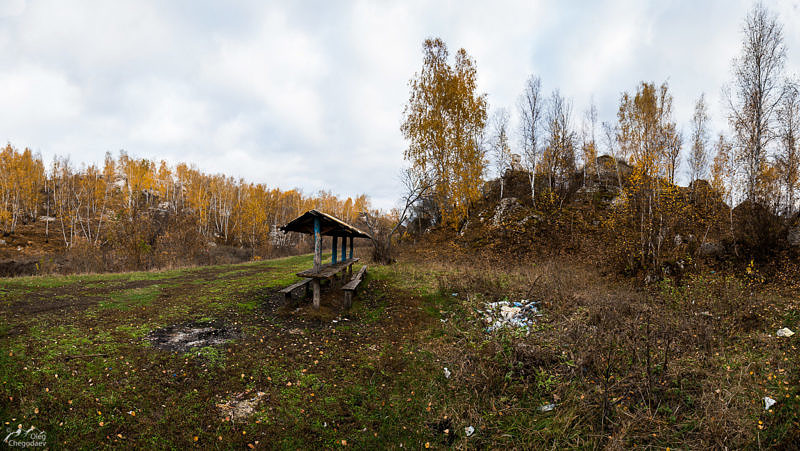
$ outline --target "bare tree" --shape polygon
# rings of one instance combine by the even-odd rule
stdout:
[[[689,158],[689,170],[690,182],[692,183],[706,176],[708,162],[708,150],[707,152],[709,134],[708,127],[709,118],[705,101],[705,95],[701,94],[695,105],[695,111],[692,120],[691,148]]]
[[[512,154],[509,142],[508,132],[509,114],[505,108],[500,108],[493,116],[492,125],[493,127],[490,144],[495,166],[501,183],[500,198],[503,199],[504,181],[503,176],[506,170],[511,167],[512,159]]]
[[[774,128],[775,113],[782,97],[782,75],[786,54],[783,42],[783,31],[775,15],[768,11],[763,4],[757,3],[745,19],[743,30],[742,54],[733,61],[734,80],[732,90],[726,90],[730,113],[729,120],[735,132],[736,160],[744,175],[744,196],[751,201],[763,201],[762,196],[765,171],[768,159],[768,147],[775,137]]]
[[[520,124],[520,131],[523,153],[524,164],[529,173],[532,199],[535,206],[535,177],[536,167],[538,160],[540,142],[540,123],[542,119],[544,100],[541,93],[541,81],[538,77],[531,75],[526,82],[525,87],[522,95],[519,100]]]
[[[800,185],[800,86],[795,82],[788,82],[784,89],[783,98],[777,112],[778,126],[780,145],[775,160],[784,194],[785,202],[785,212],[787,216],[791,216],[797,208],[796,195]]]
[[[614,162],[616,175],[617,175],[618,186],[621,192],[623,188],[621,175],[619,169],[619,158],[625,158],[624,150],[620,148],[617,137],[619,132],[617,126],[612,125],[607,122],[603,122],[602,125],[606,148],[609,154],[612,158]]]
[[[400,178],[404,188],[404,194],[402,199],[403,207],[398,211],[393,224],[388,224],[385,216],[377,212],[363,211],[361,217],[370,232],[373,249],[373,261],[383,264],[391,264],[394,260],[392,254],[392,238],[396,231],[404,224],[413,205],[436,185],[426,175],[409,168],[402,172]]]
[[[673,132],[665,134],[665,149],[666,165],[668,180],[671,184],[675,184],[675,177],[676,171],[680,164],[680,158],[683,142],[682,132],[674,132],[674,129]]]
[[[551,191],[562,190],[565,186],[575,169],[575,133],[571,127],[571,103],[567,100],[556,90],[551,95],[548,108],[546,122],[547,140],[542,159],[542,163],[548,175],[549,187]]]
[[[587,168],[594,168],[598,181],[599,179],[599,168],[597,162],[597,158],[598,154],[596,140],[596,132],[598,116],[597,109],[593,97],[589,108],[585,111],[582,126],[582,145],[583,173],[584,185],[586,178]]]

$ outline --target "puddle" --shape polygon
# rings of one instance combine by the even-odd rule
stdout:
[[[217,322],[191,322],[183,324],[168,326],[151,332],[144,338],[149,341],[156,347],[172,351],[187,352],[194,348],[200,348],[210,346],[218,346],[238,337],[238,332],[234,329]]]

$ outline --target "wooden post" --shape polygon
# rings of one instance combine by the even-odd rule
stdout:
[[[346,290],[344,294],[344,306],[345,310],[349,310],[351,308],[352,302],[352,291],[348,290]]]
[[[318,217],[314,217],[314,222],[314,271],[318,271],[321,265],[321,244],[320,225],[320,221]],[[319,285],[317,282],[317,288]],[[316,294],[315,297],[316,300]]]
[[[347,259],[346,245],[347,241],[347,237],[342,237],[341,250],[341,260],[343,261]]]
[[[317,311],[320,307],[320,279],[315,278],[311,281],[313,289],[313,308]]]
[[[350,246],[349,258],[352,259],[353,257],[353,242],[354,238],[355,237],[351,236],[349,238],[349,248]]]
[[[338,263],[337,262],[337,258],[338,240],[338,236],[332,236],[332,264]]]

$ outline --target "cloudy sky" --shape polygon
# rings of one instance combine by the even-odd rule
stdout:
[[[546,92],[557,88],[573,101],[575,124],[593,97],[602,122],[614,120],[620,92],[634,90],[639,81],[669,82],[675,98],[676,119],[687,133],[694,101],[705,91],[716,133],[726,127],[721,89],[730,79],[730,63],[740,47],[742,21],[752,1],[518,1],[296,1],[132,1],[0,0],[0,140],[41,152],[46,161],[56,154],[70,156],[73,162],[101,162],[106,151],[126,150],[131,156],[195,164],[205,171],[231,175],[285,189],[298,187],[308,194],[324,188],[344,197],[366,192],[377,207],[390,208],[401,194],[397,176],[404,163],[401,155],[406,145],[399,131],[409,80],[421,66],[421,44],[426,37],[441,36],[453,52],[462,46],[477,60],[480,91],[488,93],[491,108],[508,107],[512,113],[527,77],[539,74]],[[781,17],[788,51],[787,72],[800,74],[800,26],[800,0],[766,2]]]

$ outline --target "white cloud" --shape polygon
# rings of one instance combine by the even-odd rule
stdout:
[[[7,0],[0,3],[0,19],[5,18],[12,17],[16,17],[20,15],[25,11],[26,5],[26,0]]]
[[[615,0],[599,3],[547,2],[374,2],[357,0],[350,3],[284,2],[190,2],[166,3],[149,0],[104,2],[41,0],[5,0],[0,7],[0,139],[41,151],[46,159],[54,154],[71,155],[73,161],[100,162],[105,151],[125,150],[140,157],[195,163],[202,169],[289,189],[297,186],[310,193],[324,188],[347,197],[367,192],[379,207],[390,207],[400,195],[397,178],[406,144],[399,130],[403,105],[408,97],[408,80],[421,68],[421,42],[432,35],[444,38],[453,53],[463,46],[477,61],[480,90],[488,93],[492,108],[505,107],[515,114],[517,97],[531,72],[541,76],[546,94],[556,87],[573,100],[575,126],[592,96],[598,104],[601,120],[614,121],[620,92],[634,90],[639,81],[669,82],[675,99],[676,118],[687,131],[694,100],[705,91],[716,131],[727,127],[719,89],[730,77],[730,60],[739,50],[741,21],[751,4],[749,0],[700,2],[685,0],[670,3]],[[797,0],[770,2],[781,17],[789,53],[786,71],[800,74],[800,10]]]
[[[38,133],[63,133],[69,126],[69,122],[78,120],[82,112],[82,95],[80,87],[70,82],[64,74],[26,63],[0,72],[0,138],[12,139],[18,135],[35,142],[39,139]],[[19,143],[24,147],[29,143]]]

